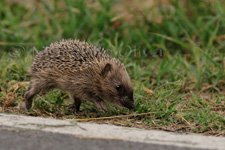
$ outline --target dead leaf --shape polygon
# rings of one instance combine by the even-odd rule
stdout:
[[[9,92],[6,97],[6,100],[4,104],[4,107],[9,107],[14,101],[15,103],[15,96],[13,92]]]
[[[154,92],[152,90],[148,89],[145,87],[143,87],[143,91],[151,98],[154,94]]]

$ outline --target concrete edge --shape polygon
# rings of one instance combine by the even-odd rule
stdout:
[[[147,130],[134,128],[122,127],[112,125],[102,124],[84,123],[48,118],[35,117],[25,116],[6,114],[0,113],[0,126],[4,127],[17,128],[31,130],[36,130],[48,132],[66,134],[70,135],[74,135],[79,138],[94,139],[120,140],[134,142],[149,143],[153,144],[166,145],[196,149],[225,149],[225,137],[216,137],[196,135],[185,135],[167,132],[163,131]]]

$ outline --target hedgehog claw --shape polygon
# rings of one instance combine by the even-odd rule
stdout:
[[[102,110],[107,111],[109,110],[107,106],[104,102],[105,101],[98,101],[100,102],[95,102],[95,103],[97,107],[98,108]]]

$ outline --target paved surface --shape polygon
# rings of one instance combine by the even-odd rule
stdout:
[[[9,150],[14,149],[24,149],[22,150],[30,149],[34,150],[39,149],[86,149],[107,149],[111,150],[116,149],[127,149],[131,150],[136,149],[146,150],[144,149],[159,150],[165,149],[182,150],[209,149],[225,149],[225,137],[215,137],[195,135],[183,135],[159,131],[145,130],[133,128],[128,128],[109,125],[104,125],[85,123],[78,123],[69,121],[34,117],[21,116],[4,114],[0,114],[0,150],[5,149]]]
[[[50,149],[59,150],[64,150],[62,149],[71,150],[77,149],[82,150],[118,150],[122,149],[129,150],[150,150],[148,149],[155,150],[192,150],[192,148],[184,147],[178,147],[170,145],[162,145],[146,143],[126,141],[123,140],[107,139],[81,138],[72,135],[55,133],[39,131],[29,130],[22,130],[6,128],[5,126],[5,129],[0,129],[0,143],[0,149],[3,150],[52,150]]]

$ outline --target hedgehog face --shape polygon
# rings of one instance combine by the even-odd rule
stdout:
[[[103,97],[113,103],[117,104],[117,105],[125,107],[129,109],[133,109],[134,108],[133,91],[130,79],[125,69],[121,68],[118,68],[118,67],[108,63],[103,70],[101,74],[103,77],[102,89],[102,93]]]
[[[133,109],[134,107],[133,92],[133,90],[129,88],[125,88],[127,87],[123,85],[125,84],[120,84],[115,87],[117,93],[115,94],[118,96],[115,96],[119,102],[119,106],[120,105],[129,109]]]

